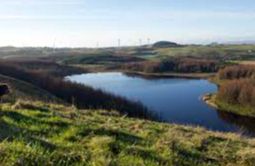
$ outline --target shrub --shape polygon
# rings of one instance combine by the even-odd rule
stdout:
[[[255,67],[251,65],[236,65],[234,66],[230,66],[220,70],[218,75],[219,77],[219,79],[233,79],[246,78],[250,78],[255,77]]]
[[[220,101],[223,101],[230,104],[237,104],[243,106],[249,106],[255,108],[255,84],[255,80],[253,79],[240,79],[238,80],[232,80],[222,84],[219,90],[217,97]]]

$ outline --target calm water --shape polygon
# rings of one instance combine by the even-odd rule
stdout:
[[[173,78],[153,79],[147,79],[139,77],[131,76],[116,72],[110,73],[93,73],[70,76],[66,79],[76,82],[91,86],[94,88],[103,90],[117,95],[122,96],[134,101],[139,101],[141,102],[150,109],[157,112],[162,118],[164,120],[168,122],[181,124],[185,124],[205,127],[212,130],[223,131],[230,131],[255,134],[255,130],[254,119],[244,118],[234,115],[220,112],[206,105],[201,99],[204,94],[218,91],[217,90],[217,86],[205,80],[193,79],[177,79]]]

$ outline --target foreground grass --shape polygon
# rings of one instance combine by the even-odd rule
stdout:
[[[120,116],[117,112],[76,110],[75,108],[66,107],[59,105],[47,105],[43,103],[37,103],[19,102],[15,105],[7,104],[1,105],[0,114],[0,165],[104,165],[197,165],[253,165],[255,162],[255,140],[243,138],[237,135],[211,132],[201,128],[195,128],[183,126],[165,124],[142,120],[128,118],[124,116]]]

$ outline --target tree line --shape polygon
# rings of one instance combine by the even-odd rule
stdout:
[[[157,72],[159,73],[164,72],[170,72],[191,73],[205,73],[216,72],[220,69],[220,65],[219,61],[215,60],[202,59],[188,58],[168,58],[158,61],[152,61],[136,62],[124,64],[122,67],[122,69],[135,71],[152,73]]]

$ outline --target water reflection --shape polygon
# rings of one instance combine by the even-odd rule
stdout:
[[[219,117],[226,122],[230,123],[238,127],[238,129],[239,130],[235,131],[243,135],[252,136],[254,137],[255,135],[255,118],[246,117],[237,115],[232,113],[221,111],[217,111]]]

